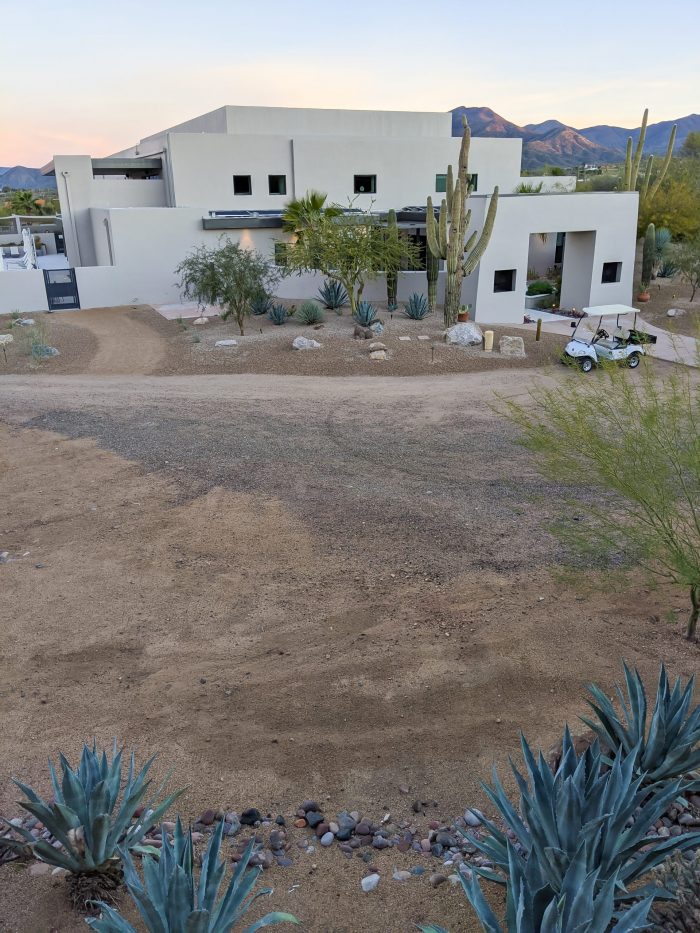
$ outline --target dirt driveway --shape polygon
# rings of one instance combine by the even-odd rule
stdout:
[[[618,676],[622,656],[652,678],[662,657],[677,674],[692,674],[699,657],[662,618],[684,602],[675,591],[570,589],[553,579],[560,552],[545,528],[554,508],[571,491],[568,484],[544,483],[492,406],[495,392],[516,396],[557,373],[505,370],[496,373],[384,379],[252,375],[184,376],[11,375],[0,378],[0,548],[14,559],[1,565],[3,678],[0,687],[0,812],[17,814],[11,775],[46,787],[45,757],[60,750],[75,754],[84,738],[119,739],[145,753],[157,750],[178,785],[189,785],[180,812],[190,818],[211,805],[289,814],[308,796],[317,796],[330,812],[345,808],[409,819],[414,796],[437,801],[427,818],[452,818],[467,805],[484,805],[477,783],[516,750],[521,727],[533,743],[548,747],[583,709],[582,685],[591,678],[607,686]],[[445,885],[433,891],[425,876],[406,886],[390,881],[391,870],[415,865],[415,853],[377,853],[382,885],[370,896],[358,888],[364,865],[336,852],[294,855],[294,867],[268,873],[276,892],[263,906],[292,909],[315,931],[405,931],[428,919],[454,930],[477,930],[460,893]],[[0,930],[83,930],[63,907],[62,892],[46,878],[30,879],[24,870],[1,869]]]

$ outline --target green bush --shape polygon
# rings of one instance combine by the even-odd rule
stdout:
[[[532,296],[553,294],[555,289],[551,282],[544,280],[536,280],[527,284],[526,296]]]
[[[320,323],[324,320],[324,316],[322,308],[315,302],[311,300],[308,300],[303,302],[297,311],[296,316],[301,323],[308,325]]]

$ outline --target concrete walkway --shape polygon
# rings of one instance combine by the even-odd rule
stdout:
[[[649,355],[659,359],[694,367],[700,366],[700,348],[698,340],[692,337],[672,333],[647,323],[641,317],[637,317],[637,326],[639,330],[657,337],[657,343],[649,346]],[[549,333],[557,333],[569,338],[573,331],[571,319],[562,318],[558,320],[543,321],[542,330]],[[510,325],[525,330],[536,330],[536,324]],[[623,326],[631,326],[633,322],[633,314],[622,319]],[[596,321],[594,316],[590,321]]]

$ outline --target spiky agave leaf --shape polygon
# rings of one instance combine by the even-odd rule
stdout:
[[[692,708],[694,676],[683,686],[681,678],[677,678],[672,688],[664,665],[660,669],[655,703],[647,724],[648,705],[645,688],[638,670],[631,671],[625,662],[624,667],[626,694],[618,684],[615,689],[620,708],[619,714],[612,702],[598,686],[591,684],[587,688],[592,697],[588,702],[595,714],[596,719],[582,718],[610,750],[612,758],[635,753],[635,773],[644,776],[645,784],[677,779],[700,767],[700,703]],[[682,784],[684,790],[700,789],[700,779]]]
[[[195,880],[191,831],[185,833],[178,817],[172,843],[163,831],[159,858],[145,857],[142,862],[143,882],[128,851],[122,851],[125,883],[149,933],[230,933],[258,897],[270,893],[268,889],[252,893],[262,868],[248,868],[255,849],[255,840],[251,841],[233,873],[223,897],[218,899],[220,890],[226,871],[226,862],[219,856],[223,835],[223,820],[209,839],[202,861],[199,882]],[[115,910],[101,903],[102,915],[99,919],[88,919],[89,925],[100,933],[131,933],[132,928]],[[252,933],[267,926],[285,922],[300,923],[293,915],[273,911],[244,929],[243,933]]]
[[[326,279],[319,289],[318,293],[325,307],[332,310],[336,310],[342,307],[348,303],[348,296],[347,291],[341,283],[335,280]]]
[[[418,320],[422,320],[430,311],[427,298],[421,293],[412,293],[406,303],[404,309],[404,314],[411,319]]]
[[[18,803],[41,821],[63,848],[56,849],[43,839],[33,841],[32,850],[36,858],[49,864],[66,869],[73,874],[113,871],[118,858],[117,845],[130,849],[139,844],[151,827],[158,822],[182,791],[175,792],[156,805],[154,798],[150,801],[143,817],[136,823],[132,822],[136,811],[142,804],[150,785],[147,775],[156,756],[151,757],[136,775],[134,753],[130,757],[126,778],[122,781],[122,751],[117,749],[115,740],[110,760],[104,750],[100,755],[94,741],[92,748],[85,744],[78,765],[74,770],[63,753],[59,755],[61,774],[60,781],[53,763],[48,761],[55,802],[48,804],[29,786],[19,781],[14,782],[25,794],[27,799]]]
[[[371,326],[377,319],[377,312],[373,305],[367,301],[360,301],[357,306],[355,316],[357,321],[360,326],[367,327]]]

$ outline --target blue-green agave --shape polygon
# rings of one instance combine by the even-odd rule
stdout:
[[[318,293],[325,307],[334,310],[338,310],[348,303],[348,295],[346,290],[342,284],[337,280],[324,280],[324,284],[319,289]]]
[[[700,767],[700,704],[692,707],[694,676],[684,685],[679,677],[671,687],[664,664],[661,665],[654,708],[649,717],[646,692],[638,670],[633,672],[624,664],[626,696],[620,686],[614,686],[621,712],[617,711],[614,705],[598,686],[591,684],[587,688],[593,699],[587,701],[595,713],[596,719],[581,718],[595,732],[613,757],[634,755],[635,776],[643,776],[644,783],[656,783],[680,778]],[[683,790],[700,789],[700,780],[683,782]]]
[[[268,314],[273,304],[273,300],[271,296],[264,292],[260,292],[251,299],[250,305],[251,313],[256,316],[260,316]]]
[[[510,802],[494,767],[493,786],[483,784],[484,791],[497,808],[517,843],[518,857],[526,864],[530,888],[547,896],[562,896],[569,865],[583,857],[586,877],[595,873],[596,885],[602,889],[614,876],[616,901],[631,898],[626,887],[636,883],[670,853],[700,846],[700,832],[663,839],[646,834],[678,795],[681,787],[680,781],[654,785],[643,785],[643,776],[635,776],[636,748],[627,756],[616,757],[607,771],[598,740],[578,759],[568,727],[564,734],[561,762],[553,774],[542,754],[536,759],[523,736],[521,742],[527,777],[510,763],[520,791],[519,810]],[[508,876],[511,869],[511,856],[508,837],[491,821],[483,820],[491,835],[483,838],[467,837],[496,866]],[[499,873],[475,866],[476,873],[502,884],[505,880]],[[636,888],[633,896],[642,897],[652,890],[658,897],[663,893],[655,886],[649,890]]]
[[[92,748],[84,744],[78,768],[73,769],[63,753],[59,756],[62,774],[60,782],[51,760],[49,766],[54,798],[54,803],[45,802],[29,785],[14,781],[27,797],[20,805],[42,822],[62,847],[56,849],[44,839],[34,839],[27,830],[16,828],[36,858],[53,866],[65,869],[71,874],[73,900],[79,904],[94,891],[114,889],[121,883],[121,852],[140,848],[144,837],[163,816],[182,791],[171,794],[157,804],[163,784],[149,800],[145,798],[151,783],[146,776],[156,756],[150,757],[137,774],[133,752],[124,780],[122,774],[122,750],[117,751],[116,740],[109,758],[105,750],[99,753],[94,742]],[[135,812],[142,807],[143,815],[134,822]]]
[[[412,293],[406,303],[404,309],[404,313],[408,318],[416,320],[421,320],[426,317],[429,312],[429,307],[427,298],[422,293]]]
[[[377,311],[371,303],[366,301],[360,301],[357,306],[355,313],[355,317],[359,325],[364,327],[368,327],[377,320]]]
[[[556,895],[549,889],[539,889],[537,879],[531,877],[529,864],[524,862],[513,846],[508,843],[509,875],[506,905],[505,927],[502,926],[483,895],[476,874],[469,881],[460,875],[461,883],[485,933],[584,933],[603,933],[612,928],[614,933],[628,933],[648,929],[648,916],[654,896],[649,895],[626,911],[615,910],[615,888],[619,881],[615,873],[604,884],[599,885],[599,869],[588,873],[584,842],[564,873],[560,892]],[[447,933],[443,928],[435,926],[421,926],[422,933]]]
[[[283,305],[278,303],[271,306],[268,312],[268,316],[274,325],[282,325],[286,322],[289,315],[287,308]]]
[[[178,817],[172,843],[164,831],[159,858],[147,856],[142,859],[143,882],[128,852],[122,853],[126,886],[139,912],[148,933],[228,933],[233,930],[257,897],[271,893],[269,889],[252,893],[262,868],[247,868],[256,843],[251,841],[231,877],[223,898],[217,899],[226,871],[226,862],[219,857],[223,833],[223,820],[211,836],[202,860],[199,882],[195,880],[191,831],[185,833]],[[88,925],[99,933],[136,933],[135,928],[107,903],[99,903],[101,917],[87,919]],[[298,919],[290,914],[273,912],[250,924],[242,933],[252,933],[264,927],[284,922],[299,924]]]

